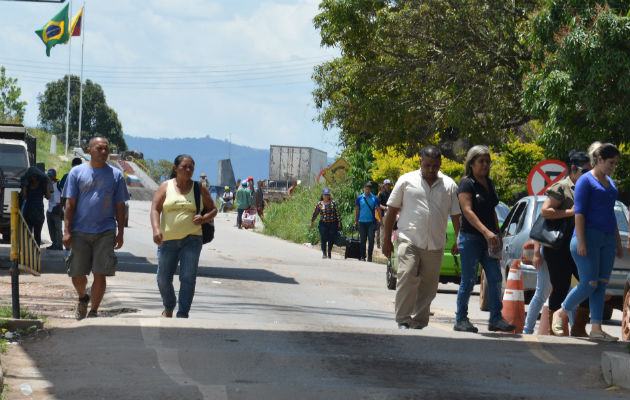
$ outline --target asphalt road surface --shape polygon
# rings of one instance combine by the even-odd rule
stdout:
[[[346,260],[335,254],[332,260],[322,260],[320,250],[234,228],[235,214],[219,216],[216,221],[216,239],[202,250],[196,293],[189,320],[160,318],[162,307],[155,280],[156,248],[151,239],[148,202],[132,201],[125,244],[119,253],[119,273],[109,280],[100,318],[82,320],[60,319],[52,330],[11,348],[2,358],[10,388],[8,399],[363,399],[590,399],[629,398],[629,392],[605,386],[599,366],[602,351],[623,351],[625,344],[602,344],[580,339],[497,334],[487,332],[487,313],[478,311],[478,295],[471,297],[471,320],[481,329],[479,334],[453,332],[457,285],[441,285],[430,326],[422,330],[399,331],[393,318],[394,292],[385,288],[384,265]],[[71,287],[63,271],[60,254],[45,253],[45,272],[41,278],[22,277],[23,281],[38,280]],[[620,312],[615,311],[615,321],[605,329],[618,336]],[[28,384],[34,392],[27,397],[19,391],[22,384]],[[295,223],[308,223],[309,216],[298,216]]]

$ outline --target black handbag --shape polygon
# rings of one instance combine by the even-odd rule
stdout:
[[[530,233],[530,238],[538,242],[544,246],[556,249],[561,248],[571,238],[574,227],[574,218],[571,217],[558,219],[547,219],[539,215],[532,227]]]
[[[210,242],[214,239],[215,231],[215,227],[213,222],[209,222],[201,224],[202,230],[202,243],[205,244]],[[200,186],[199,182],[195,181],[194,184],[194,193],[196,208],[196,214],[201,214],[202,215],[208,211],[205,209],[200,213],[200,206],[199,202],[200,192]]]

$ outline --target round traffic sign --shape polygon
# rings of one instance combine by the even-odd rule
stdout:
[[[529,173],[527,181],[527,187],[529,195],[542,195],[552,185],[565,177],[567,173],[567,167],[565,163],[559,160],[552,160],[545,160],[538,163]]]

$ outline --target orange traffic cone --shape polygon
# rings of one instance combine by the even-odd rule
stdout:
[[[525,318],[524,297],[520,260],[514,260],[510,268],[507,280],[506,288],[504,293],[502,315],[505,320],[517,328],[511,333],[522,333],[524,328]]]
[[[545,303],[541,312],[540,320],[539,325],[538,335],[554,335],[551,331],[551,317],[552,313],[550,311],[547,303]]]

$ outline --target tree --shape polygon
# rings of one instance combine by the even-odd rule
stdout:
[[[165,179],[168,179],[171,173],[173,164],[172,162],[167,160],[161,159],[157,161],[150,159],[136,159],[135,162],[139,164],[144,166],[149,172],[149,174],[154,181],[159,184],[161,182]]]
[[[545,0],[542,9],[532,17],[524,41],[532,52],[532,61],[527,72],[523,97],[525,111],[542,120],[544,128],[539,140],[549,156],[564,159],[569,150],[574,148],[584,150],[595,140],[617,144],[628,143],[630,135],[630,111],[628,107],[630,96],[630,19],[627,15],[630,8],[628,1],[610,0],[606,2],[582,0]]]
[[[119,152],[127,149],[123,134],[122,126],[115,111],[107,105],[105,95],[101,86],[88,79],[84,84],[83,93],[83,105],[81,147],[85,148],[90,138],[94,136],[102,136],[107,138],[112,146],[116,146]],[[46,129],[58,135],[65,135],[65,124],[67,93],[68,76],[63,77],[65,78],[46,84],[46,91],[38,96],[39,108],[39,119],[42,126]],[[71,80],[70,115],[70,143],[77,143],[78,137],[78,127],[80,95],[79,77],[72,75]]]
[[[426,144],[437,132],[446,140],[465,138],[477,143],[498,143],[506,139],[508,131],[530,120],[521,108],[522,64],[529,59],[529,54],[519,40],[519,30],[536,4],[536,0],[465,0],[395,1],[323,0],[314,22],[322,37],[322,45],[340,48],[342,56],[316,67],[313,76],[317,86],[313,94],[319,113],[317,118],[326,129],[340,127],[340,143],[348,147],[368,142],[380,149],[390,145],[411,149],[410,156],[420,144]]]
[[[6,77],[6,70],[4,66],[0,66],[0,123],[22,123],[27,102],[18,100],[21,94],[21,88],[17,86],[17,78]]]

